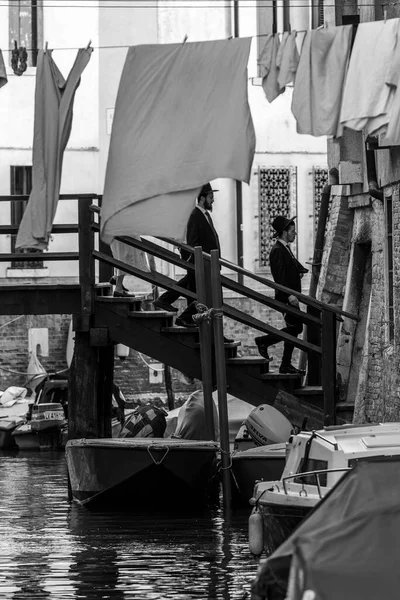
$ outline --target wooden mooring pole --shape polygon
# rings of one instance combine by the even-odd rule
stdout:
[[[227,388],[225,358],[223,327],[222,289],[221,284],[219,257],[219,250],[211,250],[211,279],[212,301],[214,311],[213,318],[214,340],[218,397],[221,456],[223,499],[224,509],[229,512],[231,504],[231,459],[229,437],[228,410],[227,405]]]
[[[215,440],[215,435],[213,398],[212,353],[212,331],[211,324],[206,321],[200,321],[199,326],[200,356],[201,360],[202,378],[206,429],[208,439]],[[207,307],[211,306],[212,300],[210,290],[210,266],[208,261],[206,264],[203,258],[202,247],[197,246],[194,253],[195,259],[195,270],[197,297],[199,303]],[[207,266],[207,274],[205,266]]]

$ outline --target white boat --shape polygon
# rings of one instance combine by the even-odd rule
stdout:
[[[333,487],[347,471],[360,461],[381,457],[400,455],[400,423],[382,423],[384,424],[334,426],[311,432],[303,431],[296,435],[292,436],[288,444],[288,454],[284,470],[280,479],[272,481],[261,481],[256,483],[250,503],[254,507],[250,518],[256,525],[250,539],[251,528],[249,525],[249,542],[251,550],[255,539],[254,547],[261,548],[260,539],[263,539],[263,548],[269,553],[282,543],[299,523]]]

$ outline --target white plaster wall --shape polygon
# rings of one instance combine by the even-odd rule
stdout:
[[[62,177],[60,193],[71,193],[94,192],[98,186],[98,86],[99,52],[94,50],[89,63],[83,73],[75,96],[72,131],[64,156]],[[8,77],[8,84],[1,89],[0,100],[0,194],[5,195],[10,194],[10,165],[32,165],[33,126],[34,120],[34,100],[36,80],[36,68],[31,67],[20,77],[14,75],[11,68],[7,67]],[[53,0],[45,0],[43,4],[43,26],[44,40],[48,42],[48,48],[54,50],[52,55],[62,74],[66,79],[74,61],[79,47],[85,47],[91,38],[92,46],[98,46],[98,11],[97,2],[88,3],[82,0],[77,1],[70,7],[57,6]],[[55,222],[77,222],[76,202],[62,201],[58,206]],[[5,1],[0,1],[0,48],[5,49],[9,47],[8,30],[8,8]],[[78,275],[78,263],[47,263],[50,276]],[[66,251],[76,250],[76,236],[65,235],[54,238],[49,245],[49,250]],[[1,219],[4,224],[10,223],[10,207],[7,203],[0,207]],[[0,236],[0,251],[9,250],[10,236]],[[0,277],[6,276],[6,263],[0,263]],[[5,62],[9,63],[9,54],[4,52]]]

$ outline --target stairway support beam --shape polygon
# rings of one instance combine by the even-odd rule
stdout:
[[[208,439],[215,440],[214,411],[213,402],[212,350],[212,335],[211,324],[206,321],[199,322],[199,330],[200,352],[203,390],[206,430]],[[203,258],[202,246],[195,247],[195,267],[196,287],[198,302],[210,308],[212,301],[210,291],[210,266],[207,262],[207,274],[205,271],[205,266]]]
[[[227,385],[225,359],[223,332],[223,318],[221,278],[220,272],[219,255],[218,250],[211,250],[211,280],[212,298],[214,313],[213,318],[214,340],[218,397],[219,419],[220,434],[223,496],[224,507],[226,511],[229,511],[231,502],[231,477],[230,472],[231,464],[227,400]]]
[[[324,396],[324,415],[325,425],[334,425],[336,422],[335,412],[336,414],[336,319],[335,314],[325,310],[322,313],[322,384]]]

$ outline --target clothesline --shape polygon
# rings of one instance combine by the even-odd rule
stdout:
[[[91,47],[96,50],[109,49],[117,49],[130,48],[134,44],[127,44],[125,45],[94,46],[92,44]],[[72,51],[79,50],[82,46],[80,47],[56,47],[50,48],[48,49],[53,50]],[[267,37],[275,34],[271,32],[269,33],[257,34],[250,36],[244,36],[242,37],[258,38]],[[37,52],[41,50],[40,48],[24,48],[28,52]],[[298,33],[305,33],[310,30],[305,30],[292,30]],[[12,52],[12,49],[2,49],[3,54],[7,52]],[[238,39],[231,36],[227,38],[219,38],[222,39]],[[281,35],[287,32],[275,32]],[[335,25],[330,25],[333,27]],[[179,43],[178,41],[174,43]]]

